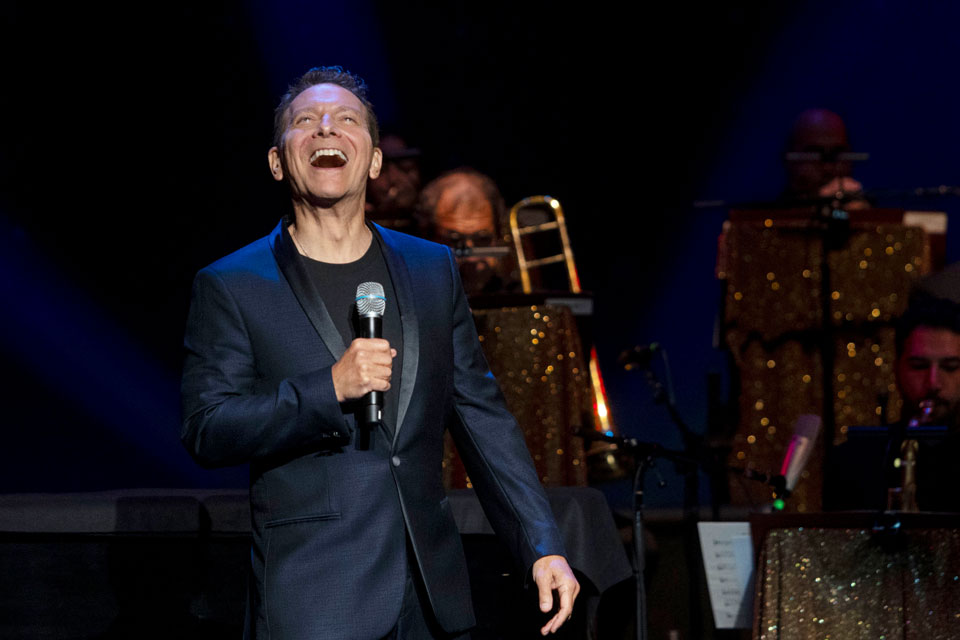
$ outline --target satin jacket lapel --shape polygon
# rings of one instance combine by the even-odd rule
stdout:
[[[404,258],[391,231],[384,229],[374,223],[370,223],[378,240],[392,278],[393,285],[396,292],[403,337],[403,357],[397,421],[394,436],[394,443],[403,425],[404,418],[412,397],[419,361],[419,327],[417,319],[411,278]]]
[[[290,236],[283,220],[271,235],[270,245],[279,266],[309,320],[332,355],[338,361],[346,350],[343,340],[323,302],[308,276],[305,265]]]

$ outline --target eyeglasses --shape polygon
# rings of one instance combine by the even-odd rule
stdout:
[[[491,231],[482,231],[470,234],[463,234],[458,232],[440,229],[437,229],[435,235],[435,241],[449,246],[454,248],[477,247],[490,247],[496,244],[497,238]]]

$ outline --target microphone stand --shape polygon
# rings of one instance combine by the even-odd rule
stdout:
[[[785,488],[785,478],[781,475],[764,474],[756,471],[718,463],[715,459],[699,457],[695,454],[667,449],[656,443],[640,441],[636,439],[610,435],[588,429],[581,429],[575,434],[588,442],[596,440],[616,444],[619,450],[630,454],[634,461],[633,498],[633,527],[634,575],[636,587],[636,624],[638,640],[647,640],[647,614],[645,582],[644,495],[644,483],[647,471],[654,470],[658,477],[658,487],[667,486],[660,474],[656,472],[654,463],[657,458],[667,459],[686,468],[710,470],[719,470],[741,474],[748,479],[771,485],[778,496],[788,497],[789,493]]]
[[[644,529],[644,482],[647,471],[653,468],[655,458],[660,457],[678,460],[687,458],[683,453],[663,449],[659,444],[639,441],[634,438],[627,438],[605,434],[587,429],[582,429],[576,434],[586,441],[596,440],[616,444],[619,450],[629,453],[633,457],[635,470],[633,482],[633,508],[634,512],[633,525],[634,576],[636,587],[636,617],[635,621],[638,640],[647,640],[647,616],[645,582],[645,552]],[[659,477],[659,486],[665,486],[663,479]]]
[[[644,379],[652,391],[654,403],[665,405],[671,419],[680,432],[684,448],[684,454],[671,456],[677,471],[683,476],[683,519],[682,536],[686,548],[695,548],[697,544],[696,524],[699,520],[699,468],[716,465],[716,461],[709,451],[705,450],[702,436],[693,432],[683,419],[676,405],[673,390],[669,362],[666,350],[658,346],[656,350],[660,355],[666,372],[667,386],[660,382],[649,363],[643,369]],[[700,573],[695,564],[691,563],[688,568],[688,576],[690,587],[688,594],[688,607],[691,612],[696,612],[700,604]],[[690,637],[702,637],[702,624],[699,616],[693,615],[690,619]]]
[[[653,467],[653,456],[649,454],[636,456],[635,463],[635,471],[633,483],[633,507],[634,511],[633,528],[633,547],[635,559],[634,575],[636,586],[636,627],[638,640],[647,640],[647,620],[645,578],[645,547],[643,517],[644,495],[644,483],[647,470]],[[660,484],[664,483],[661,477]]]
[[[636,613],[637,637],[641,640],[646,640],[647,626],[646,593],[644,580],[645,554],[643,513],[644,509],[644,483],[646,472],[654,467],[654,460],[659,457],[671,460],[685,479],[684,502],[684,536],[686,547],[696,546],[694,523],[699,520],[699,482],[698,473],[701,469],[710,473],[737,473],[750,480],[758,481],[771,486],[775,497],[786,499],[790,493],[786,488],[786,478],[782,475],[763,474],[752,469],[729,466],[718,458],[716,449],[704,446],[703,437],[693,432],[683,419],[675,404],[672,390],[661,383],[650,366],[654,353],[660,353],[668,375],[668,383],[672,386],[666,353],[658,343],[643,347],[636,347],[621,354],[618,362],[628,370],[642,369],[645,380],[652,390],[654,402],[665,405],[672,420],[680,431],[685,448],[683,452],[666,449],[659,444],[583,429],[576,434],[586,441],[597,440],[616,444],[619,450],[627,452],[633,457],[635,469],[633,491],[634,520],[633,525],[637,603]],[[697,611],[700,604],[696,587],[700,574],[691,564],[689,570],[690,588],[690,613]],[[691,637],[703,636],[698,616],[691,615]],[[660,488],[666,485],[658,474]]]

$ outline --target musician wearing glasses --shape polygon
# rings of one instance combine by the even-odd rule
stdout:
[[[506,207],[498,188],[491,178],[471,168],[461,168],[448,172],[431,181],[423,190],[418,208],[419,225],[423,236],[452,248],[457,259],[461,277],[468,295],[502,293],[518,289],[518,278],[512,273],[514,264],[512,249],[503,237],[503,231]]]
[[[869,203],[862,196],[863,188],[860,182],[853,178],[851,158],[865,154],[852,154],[845,123],[839,115],[827,109],[815,108],[802,112],[793,123],[784,159],[787,177],[787,187],[781,197],[784,204],[809,204],[825,198],[834,198],[839,194],[845,209],[861,209],[869,207]]]

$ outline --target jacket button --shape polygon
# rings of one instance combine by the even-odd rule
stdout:
[[[401,463],[400,458],[397,456],[393,456],[391,460],[392,463],[394,467],[399,467]]]

